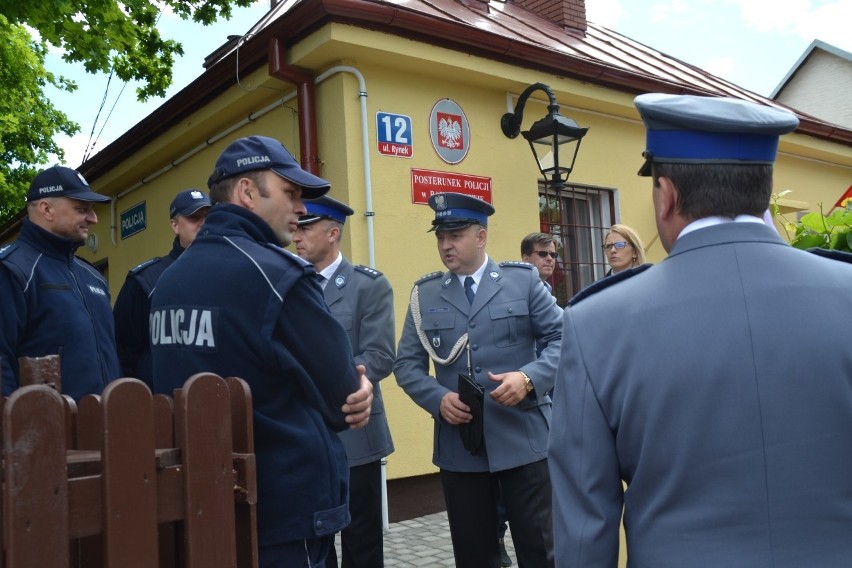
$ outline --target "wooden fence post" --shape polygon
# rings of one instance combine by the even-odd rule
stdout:
[[[6,559],[9,567],[34,566],[41,568],[65,568],[69,565],[68,490],[66,471],[66,444],[65,417],[62,398],[54,389],[46,386],[32,386],[13,393],[6,402],[3,415],[4,478],[3,495],[3,524]]]

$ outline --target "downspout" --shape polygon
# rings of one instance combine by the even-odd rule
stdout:
[[[315,91],[314,85],[339,72],[346,72],[355,75],[359,82],[362,148],[365,180],[365,215],[367,222],[368,266],[375,268],[374,213],[372,199],[371,172],[366,101],[367,95],[364,77],[358,69],[350,66],[334,66],[315,78],[302,69],[286,64],[285,49],[284,42],[279,38],[273,38],[270,43],[269,61],[270,75],[287,82],[296,84],[299,113],[299,128],[301,144],[300,153],[302,163],[313,167],[307,167],[312,173],[319,175],[316,110],[314,101]]]
[[[319,176],[319,166],[317,136],[317,125],[315,101],[314,77],[309,73],[297,67],[286,64],[284,43],[280,38],[272,37],[269,48],[269,72],[270,76],[296,85],[300,146],[300,162],[302,167],[314,174]]]

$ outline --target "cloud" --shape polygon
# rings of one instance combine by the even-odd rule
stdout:
[[[718,77],[731,77],[737,66],[736,61],[731,57],[721,57],[706,61],[702,66],[704,70]]]
[[[666,25],[676,25],[679,20],[685,15],[689,14],[690,8],[689,3],[684,0],[674,0],[667,3],[659,3],[651,6],[651,22],[655,24]]]
[[[595,0],[586,3],[586,15],[588,20],[595,23],[610,29],[616,29],[625,12],[619,0]]]
[[[68,167],[76,168],[83,163],[83,158],[86,152],[86,145],[89,139],[89,133],[79,133],[71,137],[63,134],[56,137],[55,139],[57,143],[65,152],[65,158],[60,162],[56,155],[51,155],[48,164],[53,164],[60,163]],[[108,145],[111,141],[104,139],[95,139],[93,142],[93,148],[90,153],[90,158],[100,150]]]
[[[846,50],[852,49],[852,37],[849,33],[849,23],[852,19],[852,0],[727,0],[727,2],[738,7],[744,23],[752,30],[762,33],[776,32],[798,37],[809,42],[818,38]]]

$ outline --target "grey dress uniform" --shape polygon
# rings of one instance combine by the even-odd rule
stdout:
[[[468,373],[467,356],[464,352],[450,365],[435,364],[435,379],[430,376],[429,355],[421,343],[410,307],[406,316],[394,369],[397,382],[412,399],[435,418],[433,463],[442,469],[459,472],[501,471],[545,459],[551,412],[551,399],[546,393],[553,387],[561,340],[561,310],[544,287],[532,265],[520,262],[497,263],[489,260],[472,305],[468,304],[461,284],[452,272],[430,274],[415,282],[419,295],[419,327],[439,357],[445,358],[462,335],[468,334],[473,379],[486,389],[484,412],[485,452],[475,457],[463,447],[458,427],[444,422],[440,414],[440,401],[448,391],[457,391],[458,373]],[[499,384],[488,379],[488,372],[498,374],[520,369],[533,379],[535,390],[516,407],[506,407],[494,401],[487,395]],[[547,345],[536,359],[536,339]]]
[[[724,567],[729,568],[778,568],[848,566],[852,557],[852,493],[848,483],[852,464],[852,353],[845,330],[852,310],[852,266],[791,248],[754,213],[771,191],[769,166],[774,160],[780,134],[794,130],[798,121],[790,112],[733,99],[646,94],[635,99],[648,131],[645,164],[639,174],[664,174],[655,180],[655,208],[662,239],[675,237],[667,258],[657,265],[605,278],[566,310],[549,456],[554,498],[553,516],[558,567],[616,568],[622,513],[630,568]],[[701,183],[713,174],[719,195],[709,195]],[[708,213],[687,215],[682,204],[690,200]],[[721,214],[725,207],[739,214]]]
[[[454,272],[428,274],[414,284],[393,371],[400,387],[434,419],[433,463],[440,468],[457,568],[499,567],[497,503],[501,489],[520,568],[553,566],[550,491],[546,457],[547,440],[551,416],[551,399],[547,392],[552,390],[561,340],[561,310],[545,288],[532,265],[520,262],[497,263],[488,258],[471,302]],[[443,420],[440,410],[442,398],[458,389],[459,374],[467,374],[484,389],[483,419],[484,449],[475,455],[465,449],[459,427]],[[429,201],[436,214],[435,231],[465,230],[472,225],[485,226],[493,207],[472,197],[456,194],[434,194]],[[515,406],[503,406],[490,396],[499,383],[488,378],[488,373],[499,374],[522,370],[532,381],[533,390]],[[539,357],[536,353],[537,340],[545,345]],[[430,359],[434,362],[435,376],[430,375]]]
[[[350,467],[358,466],[378,460],[391,454],[394,449],[381,393],[380,381],[390,375],[393,366],[395,350],[394,342],[395,336],[393,300],[393,291],[387,278],[380,272],[365,266],[354,266],[344,257],[340,265],[324,288],[325,300],[332,314],[346,331],[352,345],[355,363],[366,367],[368,377],[373,383],[373,404],[369,423],[363,428],[344,431],[337,433],[345,447]]]

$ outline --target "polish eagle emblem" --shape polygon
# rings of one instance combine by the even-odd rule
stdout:
[[[440,138],[439,142],[441,146],[451,149],[456,149],[464,147],[463,130],[462,125],[459,117],[450,114],[438,113],[438,131]]]

